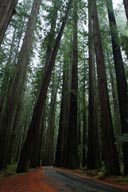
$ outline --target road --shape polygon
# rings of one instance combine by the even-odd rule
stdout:
[[[91,179],[82,178],[78,176],[68,173],[64,172],[66,171],[59,170],[55,168],[49,167],[45,167],[44,170],[45,170],[45,174],[47,177],[49,181],[49,185],[53,186],[57,186],[57,192],[126,192],[126,191],[128,192],[128,190],[125,190],[114,187],[110,185],[105,184],[90,180]]]

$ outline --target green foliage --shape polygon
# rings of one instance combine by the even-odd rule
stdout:
[[[126,25],[124,30],[123,31],[121,35],[120,33],[121,45],[123,50],[128,57],[128,25]]]
[[[124,133],[121,137],[120,135],[120,140],[123,142],[128,142],[128,133]]]
[[[97,173],[101,173],[97,171],[99,170],[87,170],[87,174],[90,176],[97,176],[99,174]]]
[[[1,81],[4,75],[4,66],[5,68],[4,63],[6,60],[6,55],[3,51],[5,50],[0,49],[0,62],[1,60],[0,69],[0,83],[1,85]]]
[[[16,174],[16,171],[17,163],[13,163],[15,164],[8,165],[6,172],[5,170],[0,171],[0,180],[4,179],[6,177],[12,176]]]
[[[41,85],[43,74],[43,67],[39,67],[34,69],[34,73],[31,84],[33,88],[32,87],[32,92],[31,92],[33,100],[32,98],[33,102],[37,96],[39,89]]]
[[[100,170],[102,171],[99,171],[96,177],[97,178],[99,179],[104,178],[105,174],[104,171]]]
[[[117,179],[118,182],[122,184],[127,184],[128,186],[128,177],[119,176]]]

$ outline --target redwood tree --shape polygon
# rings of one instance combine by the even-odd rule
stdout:
[[[77,0],[74,0],[73,15],[73,43],[71,59],[72,64],[71,75],[71,86],[70,95],[69,114],[68,126],[67,139],[67,147],[68,145],[67,152],[67,166],[65,166],[72,169],[77,168],[78,168],[79,163],[78,162],[78,125],[77,118],[78,112],[77,107],[78,109],[77,103],[78,85],[78,44],[77,39],[78,33],[77,29],[78,15],[77,11],[78,7],[78,3]]]
[[[44,71],[41,73],[44,74],[49,64],[50,58],[52,53],[53,47],[55,41],[55,37],[56,23],[58,11],[60,7],[60,4],[57,3],[58,0],[54,0],[52,3],[52,7],[49,10],[50,27],[50,31],[48,33],[46,37],[47,41],[46,42],[46,53],[45,58]],[[32,153],[31,162],[31,168],[38,167],[36,166],[40,165],[41,153],[42,139],[44,138],[42,137],[44,130],[44,126],[45,117],[44,119],[45,114],[42,114],[42,120],[41,124],[42,124],[39,129],[35,142],[34,148]],[[45,158],[45,154],[43,158],[44,160]],[[45,50],[41,50],[42,52]],[[41,77],[43,78],[43,74]],[[44,43],[43,41],[42,45]]]
[[[1,141],[0,150],[0,168],[6,168],[7,166],[7,160],[9,151],[10,141],[10,137],[15,126],[15,122],[17,122],[17,116],[18,118],[17,112],[20,110],[18,109],[22,102],[22,98],[24,93],[24,88],[26,80],[27,71],[29,63],[30,54],[31,46],[32,46],[33,34],[35,28],[36,20],[40,5],[41,1],[42,0],[34,0],[32,8],[30,17],[27,24],[26,32],[24,37],[23,42],[19,55],[17,63],[10,86],[8,92],[6,103],[6,104],[1,113],[0,122],[1,130],[0,137]]]
[[[121,125],[122,133],[123,135],[128,134],[128,90],[126,78],[125,74],[124,65],[123,61],[119,44],[119,40],[117,26],[114,13],[112,1],[110,0],[106,0],[108,13],[109,22],[110,26],[110,30],[112,42],[112,46],[114,61],[116,74],[117,86],[118,95],[119,103],[120,116],[121,120]],[[123,151],[124,169],[124,174],[127,175],[128,175],[128,143],[127,141],[123,141]]]
[[[125,9],[125,11],[127,19],[128,21],[128,0],[123,0],[124,5]]]
[[[99,161],[98,154],[99,153],[98,146],[98,137],[97,118],[97,112],[96,97],[97,93],[96,88],[96,76],[95,61],[94,42],[93,21],[92,23],[92,6],[90,1],[88,1],[89,22],[89,60],[89,109],[88,128],[88,143],[87,162],[87,168],[90,169],[97,169],[98,167],[98,159]]]
[[[58,135],[57,142],[56,150],[55,161],[55,166],[60,166],[65,167],[67,163],[67,152],[66,154],[67,148],[67,129],[68,125],[69,107],[69,93],[70,85],[69,81],[70,77],[69,78],[70,73],[69,71],[70,65],[69,67],[70,60],[70,56],[69,46],[66,37],[66,35],[69,37],[67,34],[69,32],[66,31],[64,35],[64,61],[63,68],[62,85],[61,102],[60,110],[59,125]]]
[[[4,37],[4,35],[8,26],[10,21],[11,21],[12,17],[15,13],[15,8],[18,0],[0,0],[0,44],[1,44]]]
[[[55,119],[56,105],[57,97],[56,99],[57,95],[58,88],[59,86],[60,78],[54,76],[56,75],[54,73],[52,79],[52,84],[51,97],[49,113],[48,118],[48,122],[47,131],[46,140],[45,149],[44,154],[45,152],[45,158],[43,162],[42,160],[42,164],[45,165],[53,165],[54,155],[54,150],[55,134]]]
[[[24,172],[28,170],[30,162],[30,160],[32,152],[35,142],[35,138],[37,137],[41,121],[41,120],[45,105],[45,101],[47,96],[47,92],[49,84],[51,77],[52,71],[55,64],[55,61],[60,43],[63,33],[68,17],[68,16],[72,3],[73,0],[70,0],[67,5],[67,7],[64,18],[63,19],[62,24],[55,41],[52,53],[50,59],[49,64],[45,72],[42,83],[38,98],[34,108],[32,117],[30,125],[28,131],[27,135],[23,148],[22,147],[20,158],[17,169],[17,172]]]
[[[102,146],[102,151],[105,168],[106,174],[108,175],[112,174],[117,175],[121,174],[120,173],[119,163],[118,156],[115,141],[113,127],[112,123],[112,119],[110,110],[109,95],[108,97],[107,83],[105,67],[104,56],[102,45],[101,36],[99,26],[99,21],[98,17],[97,10],[96,0],[91,1],[91,2],[93,5],[93,25],[95,44],[95,48],[97,67],[98,80],[99,96],[100,101],[101,117],[101,126]],[[108,143],[109,140],[109,145]]]

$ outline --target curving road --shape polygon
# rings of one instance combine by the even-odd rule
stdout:
[[[65,171],[59,171],[58,169],[50,167],[45,167],[44,170],[45,170],[45,174],[48,179],[49,185],[52,186],[57,186],[56,191],[59,192],[126,192],[126,191],[128,192],[128,190],[125,190],[121,189],[105,184],[99,183],[95,181],[90,180],[85,178],[82,178],[78,176],[72,175],[74,174],[65,173]]]

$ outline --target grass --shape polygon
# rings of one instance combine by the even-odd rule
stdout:
[[[119,176],[117,179],[118,182],[122,184],[128,184],[128,177],[126,176]]]

